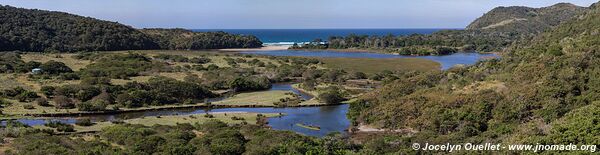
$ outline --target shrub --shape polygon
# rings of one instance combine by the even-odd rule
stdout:
[[[81,84],[92,85],[108,85],[112,84],[109,82],[112,81],[108,78],[104,77],[86,77],[81,80]]]
[[[8,96],[9,97],[16,97],[16,96],[25,92],[27,91],[24,88],[20,87],[14,87],[16,88],[8,89],[4,90],[4,95]]]
[[[57,75],[63,73],[69,73],[73,72],[72,69],[67,66],[62,62],[54,61],[55,60],[51,60],[41,65],[40,66],[40,67],[44,73],[48,74]]]
[[[33,105],[29,104],[24,104],[23,107],[25,109],[35,109],[35,107]]]
[[[191,58],[190,61],[192,63],[203,64],[211,62],[211,59],[203,57],[194,57],[196,58]]]
[[[358,79],[366,79],[367,77],[367,75],[365,73],[361,72],[355,72],[353,76],[353,78]]]
[[[229,85],[230,88],[235,90],[236,91],[247,91],[264,90],[268,89],[272,86],[268,78],[264,77],[259,77],[251,78],[241,77],[237,78],[230,82]]]
[[[76,73],[62,73],[61,75],[60,73],[59,79],[64,80],[76,80],[80,79],[80,76]]]
[[[232,116],[234,117],[231,117],[232,120],[246,120],[242,117]]]
[[[318,99],[328,104],[337,104],[345,100],[343,97],[343,96],[339,90],[337,89],[330,89],[320,94],[319,93]]]
[[[40,97],[34,92],[28,91],[26,91],[22,93],[17,96],[16,95],[16,99],[17,99],[21,102],[31,102],[33,98],[34,99]]]
[[[38,98],[35,100],[35,102],[36,104],[40,106],[50,106],[50,105],[47,99],[42,97]]]
[[[78,110],[83,111],[104,111],[108,105],[108,104],[106,101],[102,100],[89,100],[91,101],[83,102],[82,102],[76,105],[78,109]]]
[[[58,121],[50,121],[46,123],[45,126],[58,129],[57,130],[57,131],[62,132],[74,132],[74,126],[70,124],[68,124]]]
[[[72,99],[65,96],[57,96],[53,98],[53,101],[56,108],[61,109],[70,109],[75,107],[75,105]]]
[[[43,94],[47,97],[50,97],[54,95],[54,92],[56,88],[52,86],[42,86],[40,90],[42,94]]]
[[[76,123],[74,124],[81,126],[91,126],[95,124],[88,118],[84,118],[86,119],[80,119],[76,120]]]
[[[211,64],[207,66],[206,69],[206,70],[210,70],[209,71],[220,69],[219,68],[218,66],[214,64]]]

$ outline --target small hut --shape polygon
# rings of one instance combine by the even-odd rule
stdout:
[[[34,74],[40,74],[44,71],[40,68],[35,68],[31,70],[31,73]]]

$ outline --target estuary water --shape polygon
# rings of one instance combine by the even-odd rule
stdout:
[[[242,52],[240,53],[251,54],[265,55],[276,56],[291,56],[314,57],[330,57],[334,58],[338,57],[351,58],[373,58],[377,59],[390,58],[421,58],[430,60],[435,61],[441,64],[441,69],[445,70],[459,64],[467,65],[471,65],[484,58],[495,58],[498,56],[496,54],[486,53],[475,53],[471,52],[463,53],[455,53],[450,55],[436,56],[408,56],[398,55],[379,53],[357,52],[344,52],[325,50],[277,50],[273,51],[254,51]]]

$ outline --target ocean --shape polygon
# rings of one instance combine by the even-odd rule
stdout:
[[[313,40],[318,38],[326,41],[330,36],[346,36],[351,34],[362,35],[373,35],[382,36],[390,34],[397,36],[400,35],[423,34],[430,34],[442,30],[447,30],[445,29],[192,29],[192,31],[201,32],[222,31],[234,34],[238,34],[251,35],[257,36],[265,45],[290,45],[294,43],[300,43],[313,41]]]

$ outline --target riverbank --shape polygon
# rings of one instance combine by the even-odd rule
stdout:
[[[231,52],[244,51],[270,51],[285,50],[290,49],[288,48],[292,46],[286,45],[274,46],[270,45],[272,46],[264,46],[260,48],[241,48],[223,49],[218,49],[218,51],[227,51]]]
[[[180,115],[162,116],[143,117],[139,118],[127,119],[117,123],[137,124],[146,126],[163,125],[168,125],[172,126],[174,125],[187,123],[191,124],[202,123],[212,120],[218,120],[224,122],[228,124],[257,124],[259,119],[263,119],[271,117],[280,117],[286,114],[272,113],[263,113],[241,112],[210,112],[203,114]],[[71,133],[88,133],[101,131],[103,128],[114,125],[115,123],[107,121],[103,121],[99,122],[94,122],[93,125],[87,126],[74,125],[75,132],[68,132]],[[35,125],[34,128],[45,129],[53,129],[42,125]]]
[[[225,99],[208,104],[206,103],[186,104],[182,104],[158,106],[152,106],[136,108],[121,108],[118,110],[92,111],[80,111],[76,109],[51,109],[54,107],[46,107],[35,105],[35,109],[25,109],[20,106],[15,106],[5,107],[7,110],[3,113],[7,116],[0,118],[0,120],[5,120],[32,117],[59,117],[100,115],[104,115],[150,111],[172,110],[183,109],[215,108],[246,108],[269,107],[281,107],[281,105],[276,105],[275,103],[279,102],[283,99],[295,98],[292,91],[273,90],[271,91],[264,91],[241,93]],[[327,105],[313,98],[313,99],[307,101],[303,101],[299,104],[285,105],[288,107],[300,107],[323,106]]]

